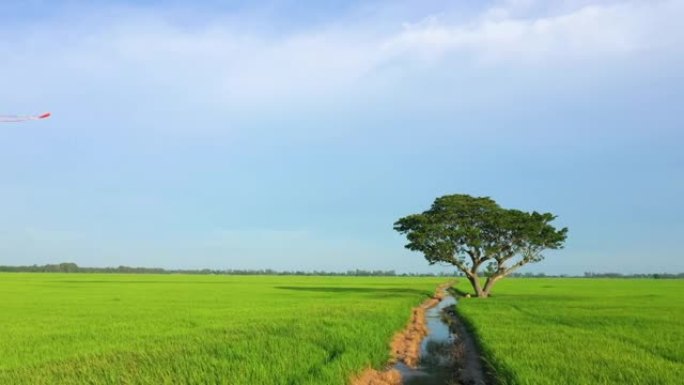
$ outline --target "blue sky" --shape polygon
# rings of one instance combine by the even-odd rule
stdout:
[[[680,242],[684,237],[684,168],[682,116],[684,95],[684,1],[536,1],[532,0],[445,2],[419,1],[310,2],[130,1],[54,1],[2,1],[0,32],[0,113],[18,114],[53,111],[50,121],[0,126],[0,264],[36,264],[71,261],[88,266],[136,265],[175,268],[270,268],[288,270],[394,269],[398,271],[440,271],[403,247],[404,240],[392,230],[392,223],[401,216],[426,209],[437,195],[455,193],[490,196],[506,207],[557,213],[557,224],[571,228],[567,246],[526,271],[579,274],[585,271],[651,272],[684,271]]]

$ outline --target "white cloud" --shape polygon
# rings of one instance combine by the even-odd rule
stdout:
[[[231,19],[210,18],[204,23],[182,26],[164,14],[134,9],[118,12],[114,18],[82,17],[87,22],[78,22],[69,18],[0,30],[0,50],[9,53],[0,64],[0,84],[13,92],[0,96],[5,108],[37,103],[38,89],[43,100],[56,103],[61,100],[66,106],[107,104],[103,109],[127,108],[133,116],[138,109],[171,111],[200,107],[204,113],[257,110],[262,106],[317,103],[322,100],[361,99],[364,93],[390,92],[407,79],[423,77],[422,65],[426,63],[431,72],[452,72],[469,63],[483,63],[498,65],[541,63],[548,66],[574,59],[590,67],[600,63],[604,57],[648,60],[653,51],[677,56],[684,41],[684,30],[677,19],[684,9],[684,1],[634,1],[589,5],[584,2],[562,1],[551,11],[541,12],[536,1],[509,0],[483,10],[469,20],[452,21],[447,17],[426,17],[421,21],[385,20],[381,29],[373,18],[351,23],[334,23],[275,35],[242,28]]]
[[[495,7],[485,12],[482,17],[467,24],[451,24],[447,21],[432,17],[417,23],[405,25],[404,31],[392,39],[385,47],[390,51],[421,55],[428,58],[439,58],[451,53],[460,53],[490,62],[534,62],[558,59],[566,60],[573,58],[584,59],[619,54],[627,54],[656,49],[676,49],[684,40],[684,29],[680,27],[677,18],[684,10],[684,2],[676,0],[660,2],[631,2],[603,5],[587,5],[560,14],[533,17],[520,15],[520,10],[531,6],[529,1],[514,1],[502,6]]]
[[[42,89],[57,89],[68,96],[79,88],[106,94],[110,91],[102,86],[118,90],[123,86],[136,90],[165,89],[187,97],[209,100],[220,99],[234,101],[270,100],[284,97],[313,96],[346,87],[370,71],[377,63],[378,58],[373,52],[377,39],[367,43],[353,31],[349,33],[337,30],[314,30],[275,37],[244,33],[220,22],[189,29],[173,24],[162,17],[148,15],[142,16],[135,13],[102,25],[85,24],[40,26],[12,34],[0,40],[0,49],[11,53],[10,58],[0,65],[2,82],[14,83],[19,93],[22,89],[21,84],[31,86],[39,80]]]

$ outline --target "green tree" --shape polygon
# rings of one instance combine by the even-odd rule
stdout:
[[[494,284],[526,264],[538,262],[545,257],[541,254],[546,249],[561,249],[567,236],[567,228],[557,229],[550,224],[557,216],[550,213],[526,212],[513,209],[504,209],[488,197],[474,197],[467,195],[458,194],[442,196],[436,199],[429,210],[401,218],[394,225],[394,229],[407,236],[408,242],[405,246],[409,250],[422,252],[429,264],[446,263],[453,265],[465,274],[478,297],[488,297]],[[491,263],[485,284],[481,285],[479,270],[487,262]]]

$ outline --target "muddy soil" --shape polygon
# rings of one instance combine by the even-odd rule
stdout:
[[[454,342],[451,349],[451,354],[453,358],[455,377],[458,381],[457,384],[468,385],[486,385],[492,383],[486,373],[481,356],[474,339],[465,326],[459,319],[456,313],[455,306],[444,309],[444,316],[454,337]]]
[[[435,295],[413,310],[407,327],[394,337],[391,344],[392,357],[389,368],[382,371],[368,369],[352,380],[351,385],[485,385],[489,383],[484,373],[482,362],[477,346],[465,327],[458,319],[455,309],[456,299],[447,292],[449,285],[442,285],[437,290]]]

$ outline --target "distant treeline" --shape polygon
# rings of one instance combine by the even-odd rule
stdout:
[[[581,277],[586,278],[638,278],[669,279],[680,279],[684,278],[684,273],[675,273],[636,274],[606,273],[585,272],[583,276],[569,275],[564,274],[558,275],[547,275],[544,273],[532,273],[529,272],[525,273],[514,273],[510,275],[511,277],[530,278],[577,278]]]
[[[393,270],[367,270],[357,269],[344,272],[315,271],[279,271],[271,269],[207,269],[195,270],[121,266],[115,267],[81,267],[74,263],[61,263],[55,264],[20,266],[0,266],[0,272],[25,272],[48,273],[117,273],[140,274],[185,274],[208,275],[275,275],[288,276],[292,275],[299,276],[405,276],[428,277],[460,277],[464,275],[459,271],[435,273],[397,273]],[[644,278],[667,279],[684,279],[684,273],[632,274],[586,272],[580,277],[591,278]],[[571,277],[576,278],[581,276],[564,275],[548,275],[544,273],[513,273],[510,277],[529,278],[540,278]]]
[[[115,267],[81,267],[74,263],[61,263],[59,264],[54,264],[23,266],[4,266],[0,265],[0,272],[29,272],[52,273],[120,273],[143,274],[186,274],[209,275],[283,275],[312,276],[436,276],[451,277],[456,275],[456,273],[397,273],[393,270],[365,270],[357,269],[344,272],[312,271],[279,271],[271,269],[203,269],[199,270],[173,269],[121,266]]]
[[[590,278],[644,278],[667,279],[680,279],[684,278],[684,273],[679,273],[675,274],[671,273],[640,274],[632,274],[626,275],[618,273],[603,273],[585,272],[583,277]]]

